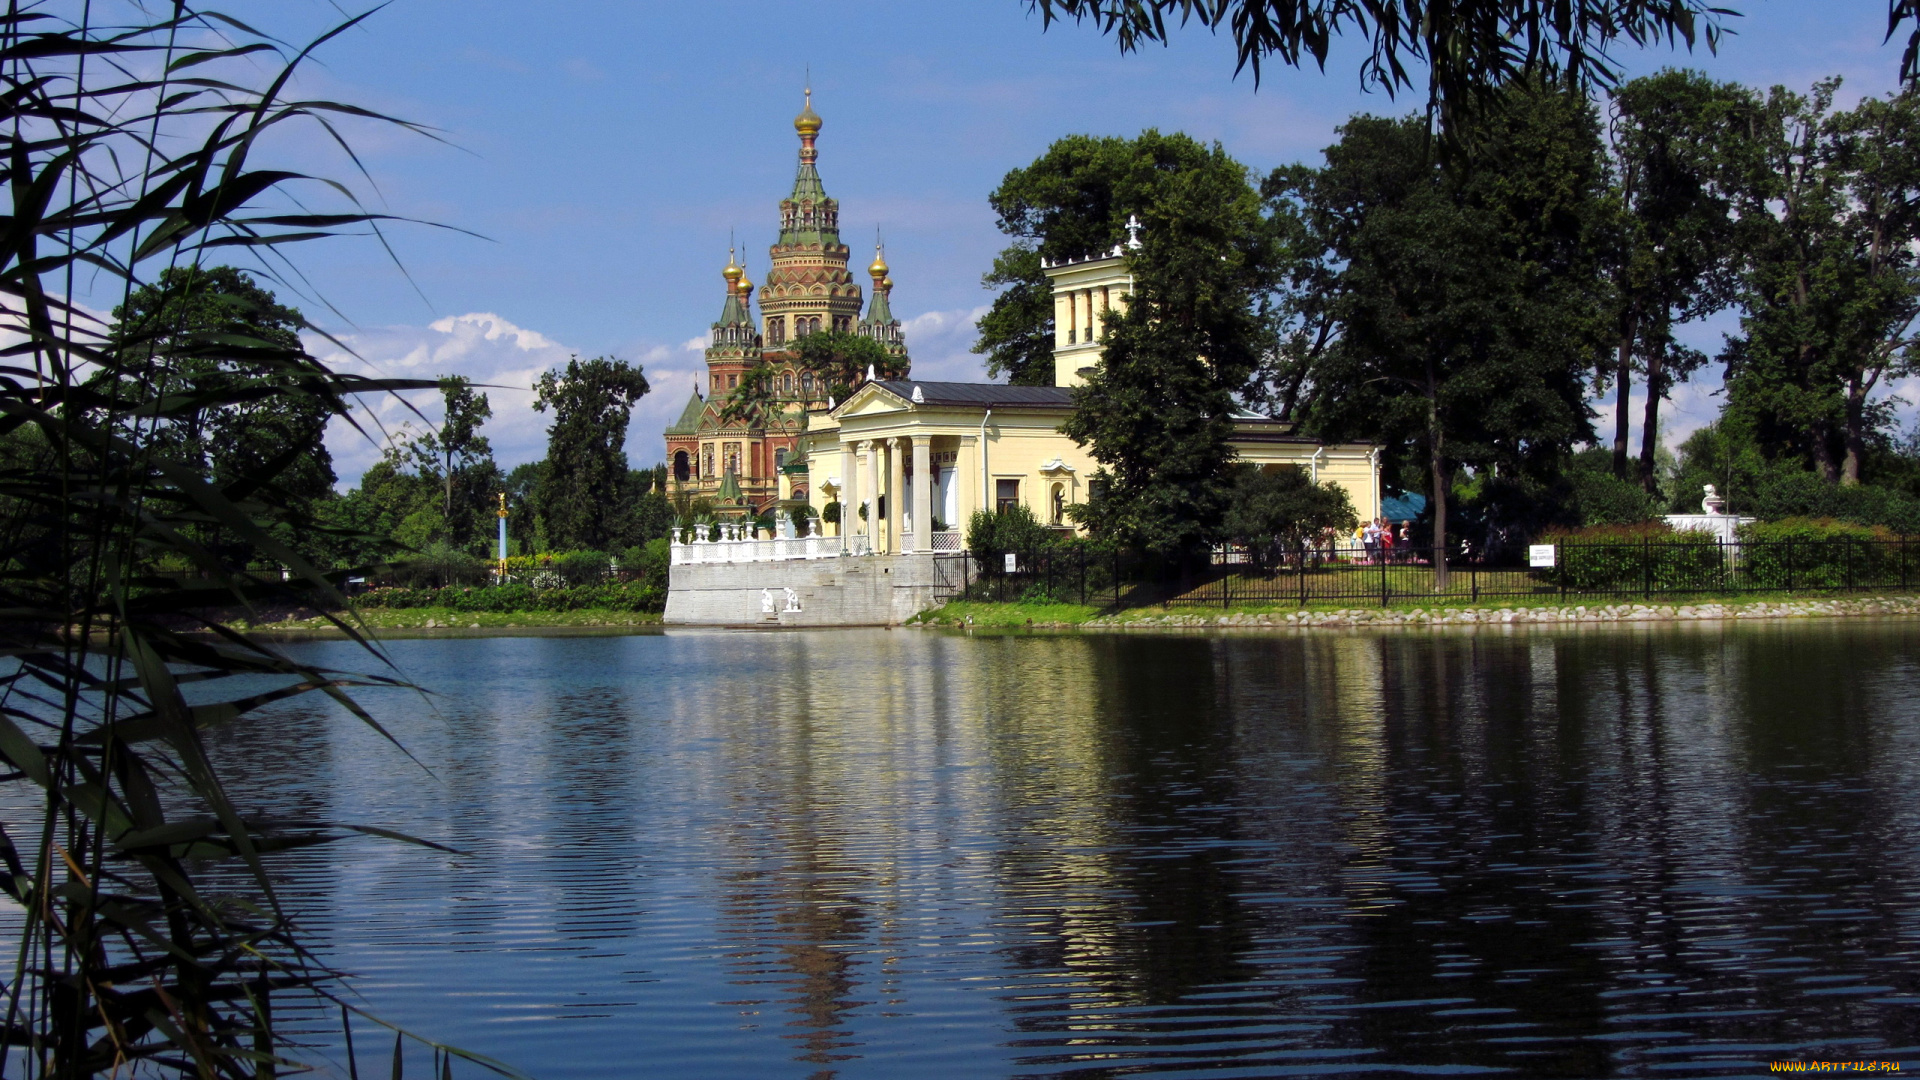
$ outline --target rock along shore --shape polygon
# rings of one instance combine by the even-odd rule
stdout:
[[[1920,596],[1877,596],[1851,599],[1818,599],[1737,603],[1710,602],[1670,605],[1636,603],[1518,608],[1358,608],[1327,611],[1215,615],[1181,613],[1161,616],[1097,618],[1077,625],[1087,629],[1216,628],[1320,628],[1446,626],[1495,626],[1549,624],[1571,625],[1837,617],[1920,615]]]

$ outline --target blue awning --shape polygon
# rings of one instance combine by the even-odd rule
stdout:
[[[1418,520],[1425,514],[1429,500],[1423,495],[1415,493],[1384,494],[1381,503],[1381,516],[1393,522]]]

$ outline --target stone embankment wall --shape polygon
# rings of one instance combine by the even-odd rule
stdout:
[[[930,555],[872,555],[774,562],[697,564],[671,566],[665,624],[746,627],[813,627],[898,625],[937,603],[935,557]]]
[[[1680,621],[1769,619],[1801,617],[1920,615],[1920,596],[1878,596],[1872,597],[1746,602],[1720,602],[1672,605],[1642,604],[1587,605],[1528,608],[1347,609],[1332,611],[1222,615],[1187,613],[1133,618],[1115,617],[1090,620],[1078,626],[1088,629],[1145,629],[1159,627],[1304,627],[1489,626],[1540,624],[1607,624]]]

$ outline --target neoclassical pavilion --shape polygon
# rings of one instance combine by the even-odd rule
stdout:
[[[1071,392],[1102,359],[1101,324],[1108,312],[1123,310],[1133,287],[1126,261],[1133,241],[1095,258],[1046,266],[1056,304],[1055,385],[1038,387],[905,380],[869,381],[829,411],[812,414],[803,442],[811,483],[807,498],[820,511],[833,501],[865,511],[844,514],[838,535],[858,538],[846,548],[898,554],[960,549],[965,522],[976,509],[1024,505],[1052,528],[1073,529],[1065,508],[1086,499],[1088,483],[1098,467],[1087,450],[1059,431],[1072,411]],[[1378,517],[1381,497],[1378,450],[1370,444],[1326,444],[1296,433],[1292,424],[1248,412],[1236,416],[1232,445],[1239,458],[1262,467],[1292,467],[1343,486],[1362,516]]]

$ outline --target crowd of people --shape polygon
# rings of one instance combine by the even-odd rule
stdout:
[[[1397,531],[1391,521],[1382,517],[1370,520],[1355,528],[1353,538],[1364,553],[1364,562],[1371,564],[1415,561],[1409,521],[1400,522]]]

